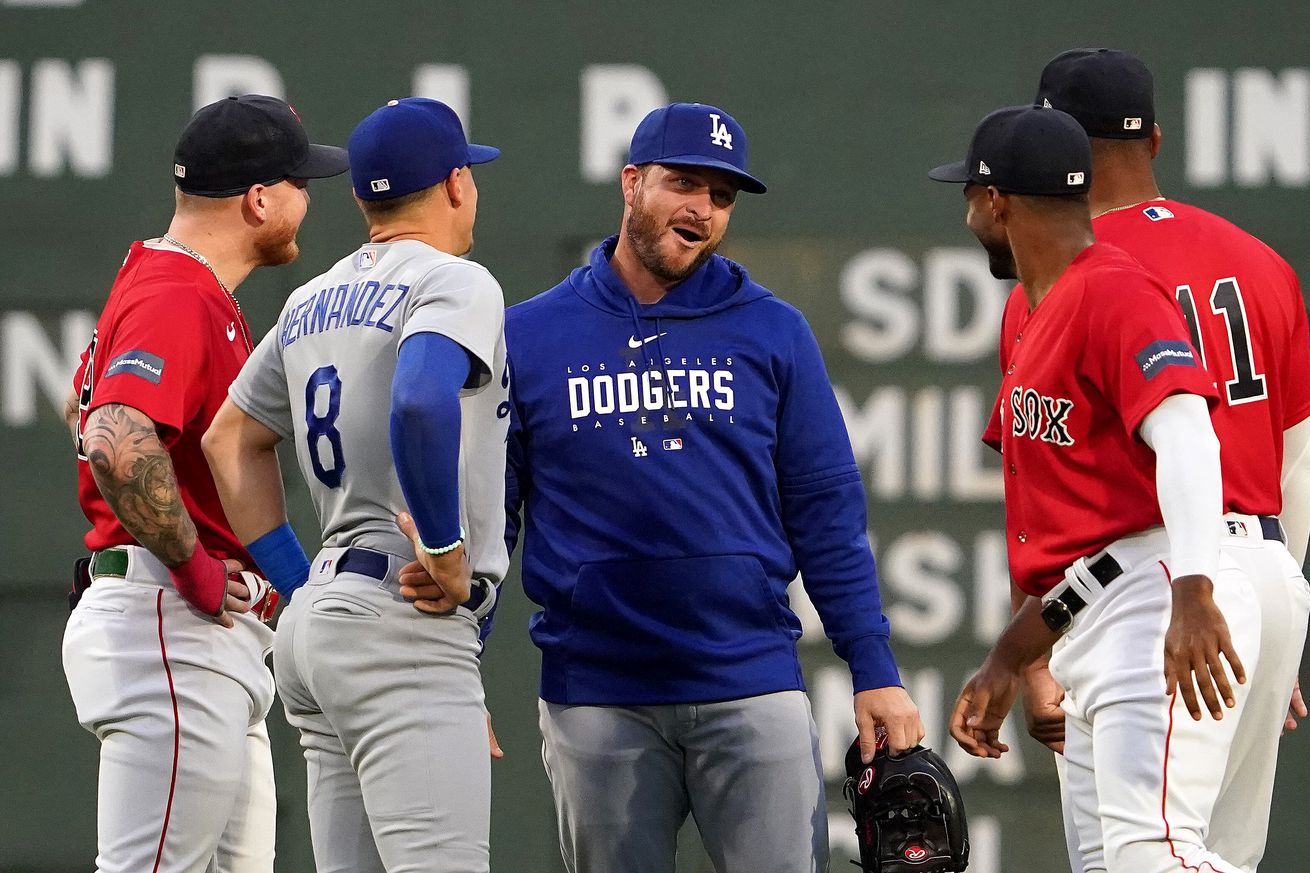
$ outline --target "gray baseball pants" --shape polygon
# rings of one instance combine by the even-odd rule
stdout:
[[[311,576],[281,615],[274,645],[274,671],[289,723],[299,729],[307,767],[311,836],[317,873],[484,873],[489,867],[490,765],[485,705],[478,663],[478,627],[467,609],[442,617],[421,614],[399,595],[398,571],[405,561],[392,555],[385,580],[336,570],[335,563],[344,549],[325,549],[313,560]]]
[[[568,706],[539,701],[544,761],[554,794],[562,854],[569,873],[674,873],[677,833],[690,812],[717,873],[821,873],[828,870],[827,814],[815,726],[807,696],[802,691],[789,691],[730,701],[698,705],[618,706]]]

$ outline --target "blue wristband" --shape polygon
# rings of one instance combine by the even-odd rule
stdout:
[[[309,561],[289,523],[284,522],[281,526],[267,533],[245,547],[272,586],[282,597],[288,597],[307,580],[310,568]]]

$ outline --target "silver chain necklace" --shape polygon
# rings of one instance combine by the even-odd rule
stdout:
[[[238,317],[236,320],[241,332],[247,351],[253,351],[253,344],[246,330],[245,321],[239,302],[218,275],[206,257],[170,235],[166,233],[160,239],[175,247],[195,260],[207,269],[232,304]]]

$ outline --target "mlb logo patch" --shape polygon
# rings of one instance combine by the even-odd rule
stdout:
[[[1080,171],[1078,172],[1070,172],[1067,176],[1067,185],[1074,186],[1083,184],[1085,179],[1085,173]]]
[[[1125,117],[1123,123],[1123,130],[1141,130],[1143,125],[1143,120],[1139,117]]]
[[[372,250],[366,250],[359,253],[359,259],[358,269],[367,269],[373,267],[376,262],[376,252]]]
[[[175,163],[174,168],[174,173],[177,178],[185,178],[186,174],[186,170],[185,166]]]
[[[663,449],[667,451],[678,451],[683,449],[683,439],[681,438],[663,439]]]
[[[1159,221],[1174,218],[1174,214],[1169,209],[1159,206],[1152,206],[1144,209],[1142,213],[1152,221]]]
[[[372,192],[379,193],[389,191],[390,187],[389,179],[382,179],[371,180],[370,185]]]

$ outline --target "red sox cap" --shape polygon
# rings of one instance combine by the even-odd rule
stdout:
[[[1035,102],[1044,107],[1059,109],[1072,115],[1092,137],[1118,139],[1149,138],[1154,127],[1153,76],[1142,60],[1129,53],[1107,48],[1069,50],[1053,58],[1043,69]]]
[[[1091,184],[1091,153],[1087,135],[1075,119],[1062,111],[1029,106],[1019,106],[996,110],[985,117],[977,126],[965,160],[936,167],[928,175],[935,181],[976,184],[995,187],[1004,192],[1025,195],[1058,195],[1086,193]]]
[[[346,149],[310,143],[298,116],[288,104],[276,98],[259,94],[226,98],[201,108],[192,116],[177,143],[174,160],[174,180],[178,188],[188,194],[210,197],[227,197],[241,194],[256,184],[271,185],[289,178],[298,179],[326,178],[344,173],[349,167]]]

